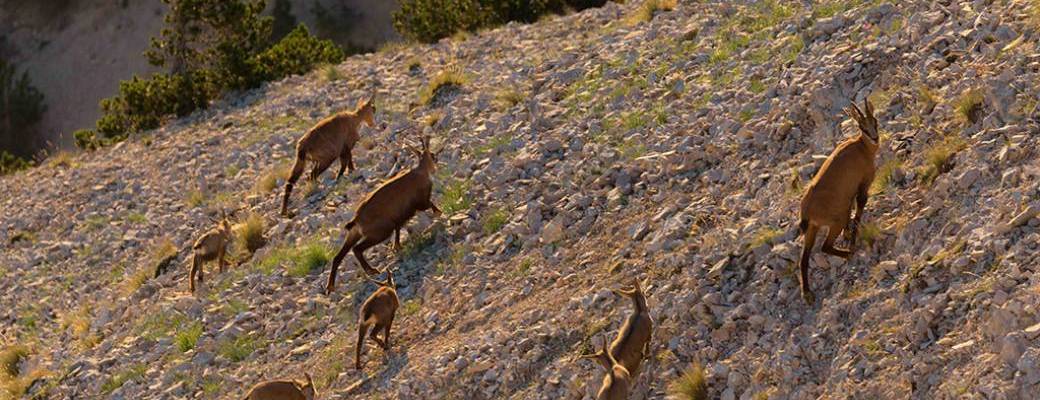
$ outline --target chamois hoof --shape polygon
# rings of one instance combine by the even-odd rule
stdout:
[[[807,305],[811,306],[815,304],[816,299],[814,293],[811,291],[803,290],[802,292],[802,296],[805,301],[806,301]]]

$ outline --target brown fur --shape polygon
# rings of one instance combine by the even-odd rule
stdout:
[[[202,263],[217,260],[219,265],[219,271],[223,273],[227,264],[226,256],[226,249],[231,239],[231,228],[229,220],[225,216],[218,226],[208,231],[196,241],[193,247],[193,260],[191,269],[189,275],[189,286],[190,292],[195,292],[195,279],[197,275],[199,283],[203,282],[203,274]]]
[[[604,339],[604,349],[599,352],[607,357],[602,357],[606,371],[600,388],[597,394],[596,400],[627,400],[631,384],[631,375],[627,369],[607,351],[607,346]]]
[[[437,216],[441,212],[431,200],[432,183],[431,176],[436,170],[435,162],[437,153],[430,151],[427,137],[421,151],[413,147],[409,148],[417,155],[419,162],[417,166],[394,177],[381,185],[367,196],[359,205],[352,220],[346,224],[347,233],[343,245],[332,261],[332,265],[325,293],[330,294],[335,290],[335,282],[338,266],[351,250],[366,273],[370,275],[378,274],[377,270],[369,265],[363,255],[365,250],[387,239],[396,232],[399,248],[399,230],[414,216],[417,211],[430,210]]]
[[[380,286],[373,294],[368,297],[361,307],[358,320],[358,334],[355,364],[356,369],[361,370],[361,356],[364,345],[364,338],[371,327],[371,333],[370,337],[386,351],[390,349],[390,333],[394,317],[399,304],[399,300],[396,293],[396,288],[392,271],[388,270],[386,280],[381,282],[368,278]],[[376,334],[382,330],[384,339],[379,339]]]
[[[305,373],[306,381],[284,380],[262,382],[254,386],[242,400],[312,400],[316,398],[317,394],[312,381],[310,375]]]
[[[348,168],[351,173],[355,168],[352,158],[352,150],[360,138],[359,130],[362,123],[366,124],[370,127],[374,127],[374,107],[369,99],[359,102],[356,110],[352,112],[341,112],[320,121],[298,140],[296,146],[296,160],[286,184],[281,210],[281,215],[288,215],[288,203],[294,185],[303,173],[307,161],[312,162],[312,169],[308,179],[313,181],[337,159],[340,163],[340,169],[336,177],[337,182]]]
[[[630,298],[633,302],[633,312],[628,317],[620,329],[617,336],[610,344],[610,356],[618,360],[634,378],[638,375],[640,366],[648,351],[652,336],[653,322],[650,316],[645,296],[637,280],[634,284],[634,288],[628,290],[618,289],[612,290],[617,295]],[[609,368],[609,361],[605,352],[601,351],[584,357],[596,359],[603,366]]]
[[[802,201],[800,229],[805,235],[800,263],[801,275],[801,289],[803,297],[811,306],[815,301],[815,296],[810,287],[808,270],[811,253],[818,230],[827,226],[828,232],[821,250],[825,253],[848,259],[855,251],[859,225],[875,173],[875,160],[879,144],[878,125],[871,102],[864,100],[865,114],[854,103],[844,111],[858,123],[860,134],[839,144],[824,163],[808,187]],[[856,213],[851,222],[850,249],[835,248],[834,243],[843,230],[849,229],[850,216],[853,200],[856,204]]]

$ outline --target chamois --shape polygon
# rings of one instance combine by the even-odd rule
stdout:
[[[302,382],[294,380],[282,380],[262,382],[252,387],[248,394],[242,400],[312,400],[316,398],[317,394],[311,378],[309,374],[305,373],[306,381]]]
[[[422,150],[410,145],[405,145],[418,157],[418,165],[388,180],[366,196],[359,205],[352,220],[346,224],[346,235],[343,245],[332,261],[332,265],[325,292],[330,295],[335,289],[335,282],[338,266],[351,249],[366,274],[374,275],[379,273],[364,258],[363,251],[387,239],[396,232],[399,239],[399,231],[419,210],[429,210],[435,215],[442,213],[431,200],[432,182],[431,176],[437,171],[435,162],[439,151],[433,153],[429,147],[429,138],[424,136],[421,140]]]
[[[395,313],[400,304],[396,291],[396,287],[391,270],[387,269],[387,279],[381,282],[368,277],[368,279],[377,284],[379,288],[367,298],[360,308],[358,322],[358,334],[355,364],[356,369],[361,370],[361,363],[360,359],[364,345],[365,337],[371,327],[371,339],[378,343],[386,352],[390,346],[390,333]],[[383,333],[383,340],[378,339],[377,334],[381,329]]]
[[[374,116],[375,110],[370,98],[359,101],[355,112],[344,111],[328,117],[320,121],[298,140],[296,146],[296,159],[291,173],[286,182],[284,195],[280,214],[287,216],[289,199],[295,183],[304,171],[305,165],[308,160],[313,164],[308,180],[315,181],[338,157],[340,164],[340,168],[336,178],[337,182],[348,168],[351,173],[355,168],[352,158],[352,150],[360,137],[359,131],[362,123],[366,124],[370,127],[375,127]]]
[[[802,296],[809,305],[815,304],[815,297],[809,284],[808,269],[812,250],[818,230],[823,227],[828,227],[828,232],[821,250],[827,254],[849,259],[855,251],[859,225],[868,197],[868,192],[875,175],[875,160],[879,145],[878,122],[874,115],[874,109],[869,100],[864,100],[864,113],[853,103],[844,110],[858,125],[860,134],[839,144],[826,160],[807,188],[801,204],[800,232],[805,235],[800,262],[800,281]],[[849,249],[838,249],[834,245],[841,232],[850,228]],[[856,212],[849,226],[852,201],[856,201]]]
[[[195,278],[197,274],[198,282],[203,282],[203,274],[202,263],[210,261],[217,260],[219,265],[219,272],[224,272],[227,261],[225,257],[226,253],[226,249],[231,240],[231,225],[225,213],[218,226],[204,233],[193,245],[193,260],[189,275],[189,286],[190,292],[195,292]]]
[[[606,368],[606,372],[596,398],[598,400],[627,400],[631,384],[631,376],[628,370],[616,359],[611,354],[607,347],[606,338],[604,338],[604,348],[600,350],[600,354],[605,354],[605,357],[597,357],[603,360],[602,364]]]
[[[610,356],[620,361],[633,377],[637,376],[641,363],[649,348],[651,339],[653,324],[646,301],[646,297],[641,288],[638,280],[635,280],[633,289],[626,290],[622,289],[611,290],[617,295],[630,298],[633,302],[633,310],[620,329],[617,336],[610,344]],[[596,359],[604,367],[610,368],[607,356],[601,351],[584,357]]]

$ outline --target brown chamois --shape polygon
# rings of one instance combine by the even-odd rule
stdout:
[[[379,288],[365,300],[360,309],[358,320],[358,334],[355,364],[356,369],[361,370],[361,356],[364,345],[364,339],[370,328],[371,330],[370,338],[386,351],[390,349],[390,333],[395,313],[400,304],[396,291],[396,287],[393,277],[393,272],[388,269],[386,280],[381,282],[368,277],[368,279],[377,284]],[[382,330],[384,339],[379,339],[376,334]]]
[[[340,168],[336,178],[337,182],[348,168],[351,173],[355,168],[352,158],[352,150],[360,138],[359,131],[363,122],[371,128],[375,126],[374,116],[375,110],[370,98],[359,101],[355,112],[344,111],[328,117],[320,121],[298,140],[296,146],[296,159],[286,183],[281,210],[282,215],[288,215],[288,202],[295,183],[304,171],[305,165],[308,160],[313,164],[308,180],[315,181],[338,157],[340,164]]]
[[[618,360],[633,377],[637,376],[642,361],[646,355],[650,345],[653,326],[653,322],[646,302],[646,298],[640,286],[639,281],[635,280],[633,289],[626,290],[622,289],[614,289],[613,292],[617,295],[630,298],[633,302],[633,312],[628,317],[620,329],[617,336],[610,344],[610,356]],[[583,357],[596,359],[604,367],[610,368],[608,359],[602,351]]]
[[[223,274],[227,263],[225,256],[227,246],[230,242],[232,237],[231,225],[225,213],[218,226],[204,233],[193,245],[193,260],[189,275],[189,286],[190,292],[195,292],[195,279],[197,275],[199,283],[203,282],[203,271],[202,264],[209,261],[218,260],[219,270]]]
[[[429,137],[421,138],[422,150],[410,145],[406,146],[418,157],[418,165],[407,171],[399,174],[382,184],[363,199],[357,208],[352,220],[346,224],[346,235],[343,245],[332,261],[332,265],[325,292],[330,295],[335,289],[335,282],[338,266],[351,249],[366,274],[374,275],[379,273],[364,258],[363,251],[380,243],[396,233],[399,239],[399,230],[420,210],[429,210],[435,215],[442,213],[431,200],[432,182],[431,176],[436,172],[436,159],[439,152],[432,152],[429,147]]]
[[[305,372],[306,381],[286,380],[280,380],[263,382],[253,386],[243,400],[312,400],[316,398],[317,394],[311,378],[309,374]]]
[[[606,370],[601,386],[597,394],[596,400],[627,400],[631,384],[631,376],[628,370],[616,359],[607,350],[606,338],[604,338],[604,348],[597,354],[605,354],[605,357],[597,357]]]
[[[821,249],[824,253],[849,259],[855,251],[859,225],[868,197],[868,192],[875,175],[875,160],[879,145],[878,122],[875,117],[873,105],[865,98],[864,103],[865,114],[853,103],[844,110],[858,125],[860,134],[839,144],[826,160],[807,188],[801,204],[800,232],[805,235],[800,262],[800,281],[802,296],[809,305],[815,304],[815,297],[810,286],[808,274],[811,253],[819,229],[827,226],[828,232]],[[849,249],[839,249],[834,246],[836,240],[844,229],[850,229]],[[852,201],[856,201],[856,212],[849,226]]]

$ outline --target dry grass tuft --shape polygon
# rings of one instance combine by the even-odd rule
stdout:
[[[683,400],[708,400],[707,384],[703,368],[698,364],[694,364],[687,368],[680,377],[670,383],[668,387],[668,392],[673,398]]]

